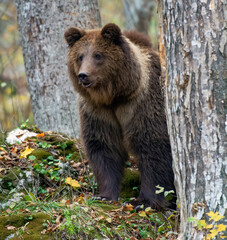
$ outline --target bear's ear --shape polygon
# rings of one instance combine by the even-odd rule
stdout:
[[[81,29],[74,27],[70,27],[72,28],[67,29],[64,34],[65,39],[68,44],[69,47],[72,47],[76,41],[77,41],[82,37],[85,35],[85,31]]]
[[[116,24],[110,23],[106,25],[102,28],[101,34],[103,37],[112,41],[115,43],[118,43],[120,39],[122,34],[120,29]]]

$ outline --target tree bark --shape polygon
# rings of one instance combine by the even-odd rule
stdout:
[[[126,17],[126,29],[135,29],[146,34],[148,34],[150,24],[151,16],[152,18],[152,13],[154,6],[154,1],[148,0],[122,0]]]
[[[55,131],[64,133],[71,136],[78,136],[78,127],[77,104],[76,95],[71,84],[68,77],[66,64],[67,54],[67,45],[64,41],[64,32],[67,27],[75,25],[78,27],[89,29],[101,26],[101,22],[97,0],[80,0],[74,1],[66,0],[62,1],[56,0],[51,1],[37,0],[16,0],[18,20],[18,25],[20,33],[26,72],[31,98],[33,112],[35,124],[44,131]]]
[[[211,211],[218,212],[226,217],[227,201],[227,121],[226,117],[227,111],[227,75],[226,71],[227,67],[226,61],[227,55],[227,34],[224,11],[225,7],[223,1],[219,0],[204,1],[194,0],[182,0],[178,1],[174,0],[161,0],[159,4],[160,30],[160,49],[161,57],[164,59],[163,64],[166,69],[166,75],[164,75],[167,118],[168,126],[172,149],[173,159],[173,165],[175,176],[175,183],[180,207],[181,233],[179,239],[203,239],[204,232],[196,230],[191,223],[187,223],[187,217],[195,216],[199,219],[208,217],[205,213]]]

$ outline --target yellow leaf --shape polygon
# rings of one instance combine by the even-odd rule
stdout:
[[[227,236],[220,236],[220,238],[225,239],[223,238],[227,238]]]
[[[72,177],[67,177],[65,180],[65,182],[75,188],[80,188],[81,187],[79,183],[79,182],[74,179],[70,178]]]
[[[214,227],[212,226],[214,225],[210,224],[205,227],[206,229],[210,229]]]
[[[109,223],[113,222],[111,221],[113,220],[109,217],[106,217],[106,221]]]
[[[207,236],[205,236],[204,235],[203,240],[211,240],[212,239],[210,235],[211,234],[207,234]]]
[[[211,212],[207,213],[208,217],[209,215],[210,217],[209,221],[214,220],[216,222],[225,217],[223,216],[222,216],[218,213],[220,212],[216,212],[214,213],[213,211],[209,211]]]
[[[34,149],[26,147],[26,149],[20,153],[20,158],[25,158],[30,154],[32,153]]]
[[[149,212],[152,211],[151,207],[147,207],[145,210],[145,212]]]
[[[198,225],[198,229],[201,230],[207,226],[206,222],[204,221],[206,220],[199,220],[197,224]]]
[[[227,230],[226,229],[226,225],[222,224],[218,224],[220,225],[215,225],[216,228],[217,226],[217,231],[220,232]]]
[[[217,229],[212,229],[211,231],[210,229],[210,234],[208,234],[212,237],[210,238],[214,238],[218,233]]]
[[[147,216],[145,212],[146,211],[140,211],[139,214],[139,216],[144,217],[146,217]]]

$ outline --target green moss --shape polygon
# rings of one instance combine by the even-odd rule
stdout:
[[[124,172],[124,176],[122,182],[122,187],[120,195],[120,197],[125,198],[137,197],[139,192],[140,180],[140,175],[138,170],[129,168],[126,168]],[[135,189],[133,191],[133,188],[137,188]]]
[[[4,239],[11,234],[17,232],[14,230],[7,230],[6,226],[8,225],[10,226],[14,226],[17,228],[23,227],[27,222],[29,222],[21,236],[21,239],[28,240],[35,239],[33,240],[44,239],[50,239],[48,235],[41,235],[41,231],[45,228],[42,224],[47,221],[45,220],[49,220],[52,218],[48,215],[43,213],[38,213],[34,215],[32,215],[32,219],[28,220],[31,215],[32,214],[18,214],[10,216],[0,216],[0,230],[1,228],[0,235],[0,239]],[[15,236],[10,239],[15,240],[19,239],[19,237],[15,235]]]
[[[52,154],[46,150],[45,150],[41,148],[38,148],[34,150],[29,156],[31,155],[35,156],[37,160],[41,160],[45,159],[50,156],[52,156]]]
[[[76,148],[74,140],[70,139],[66,136],[64,134],[58,133],[60,134],[55,134],[47,135],[43,137],[38,139],[38,142],[46,142],[52,146],[57,147],[58,152],[59,150],[59,155],[66,157],[67,156],[70,154],[74,154],[73,155],[70,160],[77,162],[81,160],[81,157],[77,147]],[[51,155],[50,154],[47,150],[46,150],[39,148],[30,153],[32,154],[30,155],[35,155],[39,161],[46,158]],[[49,155],[45,156],[42,156],[42,154],[48,153]],[[40,150],[42,150],[41,154],[40,151]],[[40,158],[39,155],[40,155],[41,155]],[[37,155],[38,155],[38,157],[36,156]]]
[[[81,155],[83,159],[84,157],[84,155],[81,151],[81,154],[78,150],[72,153],[71,161],[72,160],[75,162],[81,162]]]
[[[75,152],[78,152],[78,150],[75,145],[73,141],[66,141],[63,143],[61,143],[57,146],[59,146],[59,149],[60,155],[65,156],[66,156],[71,153],[71,154]],[[63,146],[64,148],[61,147]]]

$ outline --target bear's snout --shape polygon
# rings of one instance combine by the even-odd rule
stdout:
[[[79,73],[78,76],[80,80],[82,83],[87,81],[88,79],[88,74],[83,72],[81,73]]]
[[[89,80],[89,75],[88,74],[84,72],[80,72],[78,75],[78,77],[83,86],[87,88],[88,87],[90,87],[93,83],[93,82]]]

